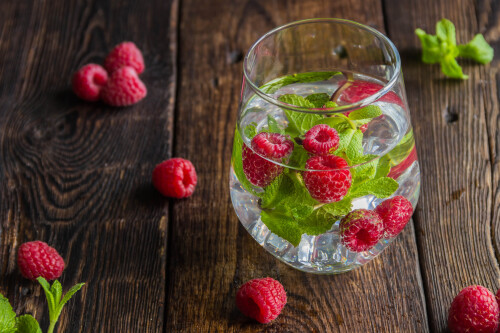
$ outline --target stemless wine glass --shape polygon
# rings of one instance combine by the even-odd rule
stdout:
[[[385,36],[372,28],[350,21],[339,19],[312,19],[291,23],[277,28],[262,36],[250,49],[244,60],[242,90],[233,148],[230,175],[230,190],[233,206],[243,226],[257,242],[278,259],[302,271],[327,274],[344,272],[364,264],[379,254],[399,234],[410,219],[419,197],[420,174],[403,82],[400,57],[393,43]]]

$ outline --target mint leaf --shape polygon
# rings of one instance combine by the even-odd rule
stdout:
[[[293,94],[285,94],[278,97],[278,100],[284,103],[289,104],[295,106],[301,107],[314,108],[314,104],[305,98],[299,95]]]
[[[252,139],[256,134],[257,136],[257,128],[256,130],[257,123],[253,122],[251,123],[245,127],[244,132],[245,137]]]
[[[391,167],[391,162],[390,158],[386,155],[382,157],[378,160],[378,161],[375,174],[373,178],[377,179],[378,178],[387,177],[390,171]]]
[[[356,131],[356,130],[353,129],[349,127],[349,128],[341,132],[338,132],[339,138],[339,145],[335,153],[341,153],[346,151],[350,144],[353,136]]]
[[[344,197],[343,199],[337,202],[330,203],[323,206],[319,209],[324,210],[324,211],[332,216],[336,216],[338,217],[346,215],[351,211],[352,205],[352,198],[348,197]]]
[[[324,93],[315,93],[317,94],[312,94],[306,97],[306,100],[310,102],[314,105],[315,108],[321,108],[329,101],[330,97],[328,94]]]
[[[362,145],[363,133],[359,130],[355,130],[355,131],[352,136],[348,146],[346,149],[346,155],[351,165],[360,158],[363,154],[363,149]]]
[[[436,25],[436,34],[437,38],[442,42],[446,42],[450,48],[450,46],[455,46],[456,44],[456,35],[455,28],[454,24],[450,21],[446,19],[441,19]]]
[[[380,107],[379,107],[375,105],[371,105],[355,110],[350,113],[348,117],[353,120],[357,120],[370,119],[378,117],[383,113]]]
[[[447,55],[440,61],[442,71],[445,75],[451,78],[462,79],[467,79],[468,75],[463,74],[462,69],[457,62],[454,56],[452,55]]]
[[[29,315],[24,315],[17,318],[16,319],[16,332],[19,333],[42,333],[42,331],[39,325],[39,324],[33,316]],[[3,332],[5,331],[0,331]]]
[[[388,177],[384,177],[367,181],[356,186],[353,185],[348,193],[349,197],[355,198],[360,197],[367,195],[373,195],[379,198],[386,198],[390,196],[397,190],[399,186],[397,182],[393,179]]]
[[[482,34],[477,34],[470,42],[464,45],[459,45],[458,48],[460,57],[469,58],[474,60],[482,64],[486,64],[492,61],[494,55],[494,51],[492,47],[487,43]]]
[[[273,94],[279,89],[285,86],[295,83],[304,83],[313,82],[324,81],[329,79],[335,75],[343,73],[336,71],[329,71],[327,72],[312,72],[296,74],[280,77],[268,82],[260,87],[260,90],[267,94]]]
[[[309,158],[309,156],[308,152],[304,149],[302,145],[299,145],[295,144],[294,149],[290,157],[289,161],[289,165],[298,168],[305,168],[306,163]]]
[[[287,212],[281,208],[276,209],[271,211],[267,211],[263,210],[261,213],[261,218],[262,222],[266,225],[271,232],[284,239],[291,243],[293,246],[297,246],[300,243],[301,237],[303,233],[296,220],[289,216]]]
[[[82,288],[85,284],[86,283],[78,283],[68,290],[68,291],[63,297],[59,305],[59,306],[62,311],[62,307],[70,300],[72,296]]]
[[[259,194],[255,191],[253,186],[247,178],[243,170],[242,155],[242,148],[244,144],[239,133],[238,129],[235,129],[233,146],[232,159],[231,161],[234,172],[239,181],[245,190],[249,191],[253,195],[259,196]]]
[[[322,234],[326,232],[331,229],[332,225],[338,220],[338,216],[332,215],[323,209],[317,209],[303,221],[299,221],[299,227],[302,232],[309,235],[313,236]]]
[[[285,181],[284,187],[289,186],[288,190],[293,192],[293,184],[289,181],[285,175],[281,174],[281,175],[273,180],[264,190],[264,192],[261,197],[262,201],[261,202],[261,208],[266,209],[264,208],[272,207],[283,199],[283,196],[286,189],[281,188],[283,181]]]
[[[62,294],[62,287],[59,281],[57,280],[56,279],[53,283],[53,284],[50,289],[51,292],[54,297],[55,302],[58,303],[60,302]]]
[[[7,298],[0,294],[0,332],[11,333],[16,332],[15,326],[16,322],[15,319],[16,315],[11,306]]]
[[[284,130],[280,127],[277,121],[270,115],[267,116],[268,122],[268,128],[269,132],[274,133],[284,134]]]
[[[441,59],[441,52],[440,43],[437,36],[432,35],[428,34],[423,30],[418,28],[415,32],[419,38],[421,42],[422,48],[422,62],[429,64],[439,63]]]

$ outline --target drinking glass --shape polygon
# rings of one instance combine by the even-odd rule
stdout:
[[[344,272],[363,265],[381,253],[403,229],[410,219],[418,200],[420,185],[420,173],[402,76],[400,56],[393,43],[383,34],[368,26],[342,19],[312,19],[290,23],[268,32],[255,42],[244,59],[242,88],[233,146],[229,184],[232,202],[236,213],[243,226],[258,243],[274,256],[289,265],[302,271],[327,274]]]

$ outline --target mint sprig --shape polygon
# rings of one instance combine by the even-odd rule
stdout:
[[[462,69],[456,60],[457,57],[469,58],[483,64],[487,64],[493,59],[494,51],[481,34],[477,34],[469,43],[462,45],[457,45],[455,27],[453,23],[446,19],[442,19],[436,25],[436,35],[427,34],[425,31],[419,28],[414,31],[419,38],[422,46],[422,62],[430,64],[440,63],[442,71],[445,75],[451,78],[466,79],[469,77],[463,73]]]
[[[343,74],[341,72],[335,71],[328,71],[324,72],[313,72],[294,74],[281,77],[275,79],[261,86],[260,90],[268,94],[272,94],[281,88],[288,85],[295,83],[305,83],[323,81],[327,80],[331,78],[335,75]]]
[[[16,332],[19,333],[42,333],[42,331],[37,321],[33,316],[29,315],[23,315],[16,318]]]
[[[40,284],[44,290],[46,297],[49,309],[50,324],[48,329],[48,333],[52,333],[61,313],[64,306],[74,294],[78,291],[83,287],[84,283],[79,283],[74,286],[63,296],[62,293],[62,287],[59,281],[55,280],[51,286],[43,277],[38,277],[37,280]]]

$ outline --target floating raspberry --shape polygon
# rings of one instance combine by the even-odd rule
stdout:
[[[131,67],[123,67],[113,72],[107,83],[104,87],[101,94],[102,100],[106,103],[112,106],[126,106],[134,104],[143,99],[147,94],[147,90],[143,82],[139,78],[135,70]]]
[[[276,133],[269,133],[263,132],[258,134],[253,138],[251,143],[252,149],[243,144],[242,153],[243,170],[248,180],[253,184],[260,187],[266,187],[283,171],[283,167],[262,157],[265,157],[273,161],[280,162],[288,156],[289,156],[293,149],[293,142],[289,140],[283,135]]]
[[[334,151],[338,148],[339,142],[339,136],[336,130],[332,128],[325,124],[320,124],[313,127],[305,134],[305,138],[303,141],[303,147],[309,152],[313,154],[322,155],[326,155]]]
[[[382,85],[366,81],[353,81],[351,85],[342,92],[338,100],[347,104],[351,104],[356,103],[360,101],[373,95],[383,88]],[[396,104],[404,108],[404,106],[401,100],[398,95],[391,91],[382,96],[378,101]],[[342,81],[338,84],[343,85],[346,81]]]
[[[277,318],[277,317],[281,312],[287,301],[286,293],[281,283],[269,277],[265,278],[255,279],[248,281],[240,287],[236,295],[236,304],[237,306],[243,314],[256,320],[261,323],[268,323]]]
[[[110,74],[123,67],[128,66],[134,68],[137,74],[141,74],[144,70],[145,66],[143,56],[140,50],[136,46],[133,42],[124,42],[117,45],[108,55],[105,60],[104,65]]]
[[[308,159],[306,163],[306,169],[313,170],[325,170],[323,171],[307,171],[303,172],[303,177],[305,185],[309,192],[311,197],[322,203],[329,203],[339,201],[345,196],[351,185],[352,179],[348,164],[343,158],[333,155],[327,155],[325,156],[314,156]]]
[[[106,83],[108,79],[108,74],[105,69],[101,66],[96,64],[87,64],[81,68],[73,75],[72,82],[72,87],[75,94],[80,98],[89,101],[95,101],[99,100],[101,90]]]
[[[405,197],[401,196],[395,196],[395,197],[388,199],[384,201],[375,208],[375,212],[379,215],[383,222],[384,226],[384,238],[390,238],[394,237],[401,232],[406,225],[409,221],[413,213],[413,209],[412,205]]]
[[[164,196],[176,198],[187,198],[193,194],[197,181],[197,175],[193,164],[188,160],[180,158],[172,158],[157,165],[153,171],[152,176],[152,181],[155,188]]]
[[[449,310],[448,319],[448,327],[452,333],[478,332],[489,333],[493,333],[497,331],[499,324],[500,310],[494,295],[487,289],[478,285],[472,285],[463,289],[454,299]]]
[[[22,275],[30,280],[34,280],[38,277],[42,277],[48,280],[53,280],[60,277],[64,269],[64,261],[63,259],[56,250],[45,243],[40,241],[33,241],[22,244],[19,248],[17,261],[19,269]]]
[[[358,209],[352,211],[342,219],[339,226],[340,230],[341,240],[345,247],[354,252],[362,252],[370,249],[377,244],[382,237],[383,233],[383,223],[378,214],[370,210],[362,209]]]
[[[417,160],[417,156],[416,147],[414,146],[409,155],[401,162],[399,164],[392,167],[388,175],[388,177],[390,177],[394,179],[396,179],[405,171]]]

